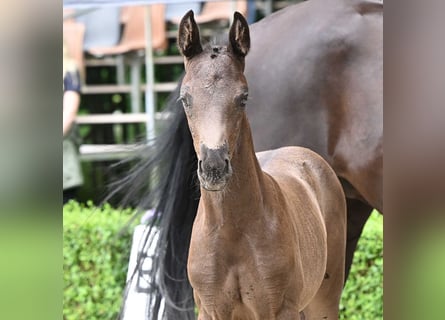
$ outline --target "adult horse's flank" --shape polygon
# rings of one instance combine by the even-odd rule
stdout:
[[[354,251],[364,225],[373,208],[382,209],[382,138],[383,134],[382,63],[382,3],[368,0],[309,0],[283,9],[250,26],[250,34],[253,45],[245,61],[245,76],[249,84],[249,97],[246,110],[250,122],[256,151],[268,150],[286,146],[303,146],[315,151],[329,163],[341,181],[347,202],[347,242],[345,271],[347,275]],[[150,318],[157,319],[161,299],[165,299],[167,319],[194,319],[194,304],[186,267],[192,227],[196,215],[200,194],[196,176],[198,164],[186,118],[180,101],[179,84],[166,109],[173,115],[169,124],[157,137],[153,149],[150,145],[142,160],[117,187],[126,192],[128,199],[134,199],[143,207],[156,207],[153,223],[159,226],[159,238],[151,272],[152,286]],[[155,183],[150,194],[143,193],[149,180]],[[149,179],[152,173],[158,174],[157,179]]]
[[[344,265],[346,238],[346,205],[343,190],[336,175],[323,158],[306,148],[289,147],[258,153],[259,163],[255,154],[250,128],[245,111],[249,87],[244,74],[244,59],[250,48],[249,26],[240,13],[235,13],[227,45],[202,46],[195,18],[190,10],[181,20],[178,36],[178,46],[185,59],[185,75],[182,82],[180,96],[187,118],[198,160],[198,176],[201,188],[201,197],[192,233],[188,262],[188,273],[201,320],[234,319],[258,320],[269,319],[300,319],[300,311],[309,319],[338,319],[338,309],[344,278]]]

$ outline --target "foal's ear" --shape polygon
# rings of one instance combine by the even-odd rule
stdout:
[[[189,59],[203,51],[201,44],[200,39],[199,29],[194,19],[194,14],[192,10],[189,10],[184,16],[181,20],[179,25],[178,36],[178,46],[180,51],[182,55]]]
[[[248,24],[243,15],[238,12],[235,12],[233,21],[232,25],[230,29],[229,38],[232,49],[233,52],[240,57],[243,58],[246,56],[250,48],[250,37]]]

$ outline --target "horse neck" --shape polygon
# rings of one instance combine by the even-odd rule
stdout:
[[[263,205],[264,175],[255,154],[251,131],[246,115],[244,115],[242,121],[238,142],[231,160],[233,170],[233,174],[224,191],[212,192],[201,188],[201,201],[210,223],[214,225],[220,225],[229,220],[235,220],[239,222],[243,220],[249,220],[251,215],[260,213]]]

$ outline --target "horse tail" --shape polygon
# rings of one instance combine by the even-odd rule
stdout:
[[[144,249],[156,232],[157,242],[152,260],[152,267],[147,276],[150,280],[147,310],[149,319],[161,319],[161,300],[165,300],[165,313],[168,319],[195,319],[193,294],[192,289],[188,280],[186,268],[192,227],[196,214],[200,195],[198,181],[196,177],[197,161],[192,139],[182,105],[178,100],[181,80],[176,89],[170,96],[165,111],[169,116],[167,124],[153,142],[143,147],[137,165],[133,167],[127,175],[112,185],[113,192],[125,192],[123,202],[128,204],[133,202],[135,198],[140,200],[137,207],[146,209],[153,208],[153,212],[142,240]],[[138,272],[147,274],[142,270],[142,264],[145,257],[143,253],[138,255],[136,266],[133,276]],[[132,280],[131,278],[127,285],[124,296],[125,302]],[[147,183],[152,185],[147,189]]]

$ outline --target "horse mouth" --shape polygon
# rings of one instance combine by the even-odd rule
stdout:
[[[214,185],[202,184],[202,186],[205,190],[210,191],[212,192],[221,191],[225,188],[226,184],[225,182],[224,184]]]
[[[223,177],[218,177],[216,180],[214,177],[198,174],[198,177],[201,185],[205,190],[214,192],[215,191],[220,191],[224,190],[227,184],[229,179],[229,175],[227,175]]]

